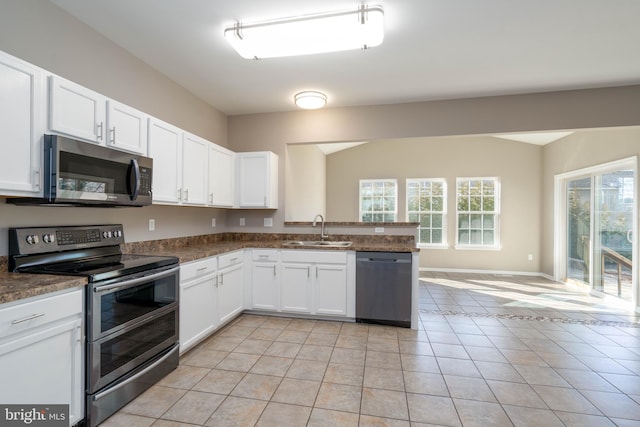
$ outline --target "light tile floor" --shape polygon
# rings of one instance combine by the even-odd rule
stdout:
[[[215,427],[237,426],[390,426],[394,427],[455,426],[573,426],[640,426],[640,329],[637,315],[608,306],[600,299],[538,277],[430,273],[421,275],[420,296],[420,330],[414,330],[374,325],[243,315],[182,357],[179,368],[106,421],[105,426],[158,426],[203,425]]]

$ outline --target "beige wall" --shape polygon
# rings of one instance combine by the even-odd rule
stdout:
[[[633,156],[640,156],[640,127],[626,128],[600,129],[574,133],[544,147],[543,156],[542,206],[543,210],[542,221],[542,260],[541,271],[549,275],[553,275],[554,239],[554,179],[555,175],[605,163]]]
[[[317,214],[326,215],[326,155],[314,144],[300,144],[287,146],[285,173],[285,221],[312,221]]]
[[[152,115],[222,145],[227,146],[227,127],[226,116],[133,56],[83,24],[48,1],[42,0],[3,0],[0,9],[0,49],[15,56]],[[6,204],[0,197],[0,256],[7,253],[7,228],[21,226],[115,223],[124,223],[127,241],[136,241],[204,234],[226,230],[226,210],[161,206],[116,209],[88,208],[19,207]],[[156,231],[148,232],[148,221],[151,217],[156,220]],[[217,218],[217,228],[211,228],[211,220]]]
[[[448,190],[448,225],[447,236],[450,249],[422,249],[419,267],[458,269],[484,269],[489,270],[538,272],[540,256],[540,208],[542,147],[535,145],[503,140],[487,136],[420,138],[376,141],[327,156],[327,218],[337,221],[358,221],[358,184],[360,179],[393,178],[398,179],[398,221],[406,221],[406,178],[446,178]],[[457,177],[488,177],[499,176],[501,183],[501,237],[502,249],[498,251],[455,250],[455,186]],[[533,261],[528,261],[528,254],[533,254]]]

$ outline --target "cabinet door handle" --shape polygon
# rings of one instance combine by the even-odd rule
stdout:
[[[23,318],[14,320],[13,319],[12,324],[17,324],[25,322],[31,320],[41,317],[45,316],[45,313],[36,313],[38,314],[33,314]]]
[[[222,286],[224,285],[224,273],[220,273],[220,281],[219,285]]]
[[[209,196],[209,203],[213,203],[213,193],[210,193]]]
[[[308,266],[308,277],[310,277],[310,266]]]
[[[98,140],[102,140],[103,138],[103,122],[100,122],[100,123],[96,125],[96,135]]]
[[[188,201],[188,197],[189,191],[188,189],[185,189],[185,201]]]
[[[178,188],[180,189],[177,189],[177,197],[180,202],[182,199],[182,188]]]
[[[273,269],[273,273],[275,277],[276,275],[276,265],[274,264]]]
[[[201,267],[203,268],[199,268],[195,271],[200,272],[205,271],[209,268],[207,267]]]
[[[77,326],[76,329],[76,342],[81,342],[85,341],[83,339],[82,328],[81,326]]]
[[[111,136],[110,141],[113,144],[115,144],[116,134],[116,130],[115,125],[110,131]]]
[[[34,184],[34,189],[39,189],[40,187],[40,170],[34,170],[33,174],[34,176],[33,180]]]
[[[319,270],[317,266],[316,267],[316,278],[318,278],[318,270]]]

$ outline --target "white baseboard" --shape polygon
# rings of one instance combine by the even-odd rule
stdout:
[[[541,272],[526,272],[518,271],[496,270],[468,269],[435,268],[421,267],[419,270],[422,272],[434,272],[457,273],[491,274],[497,275],[510,276],[533,276],[542,277],[552,281],[554,280],[552,276]]]

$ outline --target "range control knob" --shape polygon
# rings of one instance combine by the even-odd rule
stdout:
[[[54,243],[55,241],[55,235],[53,234],[44,234],[43,237],[43,241],[48,244]]]
[[[112,232],[110,231],[103,231],[102,235],[103,235],[104,238],[108,238],[107,239],[112,237]]]
[[[39,239],[37,235],[28,235],[27,234],[26,239],[27,244],[32,245],[39,243]]]
[[[116,238],[118,238],[122,237],[122,231],[120,230],[114,230],[113,232],[113,236]]]

